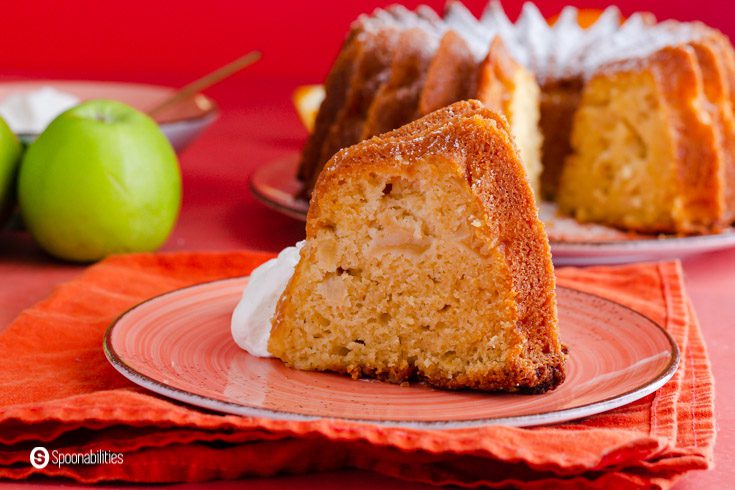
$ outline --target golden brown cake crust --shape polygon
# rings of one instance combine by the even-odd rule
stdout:
[[[347,77],[347,86],[342,104],[332,114],[333,104],[329,103],[324,110],[320,107],[315,127],[320,130],[319,136],[310,137],[301,167],[310,167],[312,171],[300,170],[305,183],[303,197],[307,196],[323,166],[338,150],[360,141],[367,113],[378,91],[390,75],[390,68],[401,31],[393,26],[386,26],[379,29],[356,30],[348,39],[343,56],[338,57],[338,61],[353,65],[348,69],[345,65],[335,76],[335,84],[344,89],[341,84]],[[319,126],[323,119],[328,126],[325,130]]]
[[[396,46],[396,50],[390,70],[390,76],[387,82],[380,88],[368,110],[360,140],[395,129],[417,118],[419,98],[424,85],[429,65],[433,57],[432,38],[423,29],[413,28],[402,32]]]
[[[721,227],[720,219],[722,215],[722,182],[719,178],[722,164],[722,151],[717,140],[717,133],[711,122],[704,122],[699,108],[703,102],[704,82],[693,47],[687,46],[667,47],[653,55],[648,62],[663,92],[663,99],[669,101],[672,112],[672,130],[679,160],[677,163],[681,194],[684,198],[686,213],[684,221],[679,223],[680,231],[689,232],[704,232]]]
[[[706,29],[706,34],[703,38],[692,43],[702,73],[705,95],[711,107],[719,143],[722,148],[723,166],[719,179],[723,186],[722,193],[722,225],[727,226],[735,222],[735,65],[735,53],[728,39],[719,31],[712,29]]]
[[[351,145],[359,141],[367,112],[378,91],[390,74],[390,69],[395,52],[395,47],[401,32],[393,27],[385,27],[376,32],[368,31],[359,36],[361,40],[356,54],[355,69],[345,103],[336,117],[324,142],[321,153],[321,161],[326,162],[340,149]]]
[[[313,132],[309,136],[302,152],[298,176],[302,181],[310,182],[321,169],[321,155],[322,147],[332,124],[337,114],[344,104],[348,93],[350,81],[354,70],[354,60],[357,50],[357,41],[354,34],[347,39],[339,53],[325,81],[325,98],[318,111]]]
[[[486,210],[487,233],[501,246],[510,278],[516,334],[527,341],[517,344],[518,353],[507,366],[502,375],[433,377],[411,368],[380,370],[367,366],[332,365],[327,369],[356,376],[370,376],[394,382],[408,381],[416,376],[435,386],[453,389],[469,388],[483,390],[539,393],[555,387],[564,380],[566,355],[559,341],[556,311],[555,281],[548,242],[543,226],[538,217],[535,201],[504,118],[487,109],[478,100],[457,103],[401,128],[340,151],[328,162],[318,179],[308,213],[306,230],[307,242],[326,224],[321,221],[323,213],[320,196],[357,172],[385,173],[405,165],[409,162],[432,155],[453,163],[466,181],[481,209]],[[269,345],[270,352],[288,363],[285,338],[288,328],[284,312],[296,306],[290,305],[294,284],[300,280],[301,262],[279,302]]]
[[[469,47],[462,37],[453,31],[448,31],[441,39],[439,46],[429,67],[424,87],[419,99],[418,114],[422,116],[431,113],[452,103],[472,97],[475,92],[475,88],[478,65]]]

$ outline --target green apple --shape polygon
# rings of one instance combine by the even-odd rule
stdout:
[[[15,203],[15,198],[17,171],[18,164],[21,153],[21,144],[15,135],[10,129],[4,120],[0,116],[0,229],[5,224],[12,210]]]
[[[20,167],[18,183],[18,196],[21,214],[26,226],[39,244],[50,254],[63,259],[81,262],[94,261],[111,254],[155,250],[164,243],[175,225],[181,202],[181,178],[176,154],[156,123],[146,115],[122,103],[108,100],[93,100],[81,104],[59,115],[27,150]]]

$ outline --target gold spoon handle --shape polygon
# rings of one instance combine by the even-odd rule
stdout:
[[[252,51],[247,54],[188,84],[175,92],[152,108],[147,110],[147,114],[152,117],[167,108],[198,93],[207,88],[229,77],[259,60],[262,54],[257,51]]]

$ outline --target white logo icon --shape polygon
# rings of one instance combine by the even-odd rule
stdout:
[[[43,469],[48,465],[50,458],[48,450],[44,447],[36,447],[31,450],[30,456],[30,462],[33,467],[37,469]]]

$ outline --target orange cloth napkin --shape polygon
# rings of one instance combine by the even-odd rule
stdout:
[[[489,427],[444,431],[387,428],[342,421],[281,421],[225,415],[200,410],[160,397],[127,381],[108,364],[100,347],[104,330],[117,315],[142,300],[173,289],[209,280],[246,274],[270,256],[245,252],[142,254],[113,257],[89,268],[77,279],[57,288],[49,298],[23,312],[0,336],[0,478],[23,479],[37,473],[88,482],[119,481],[144,482],[198,481],[355,467],[369,469],[395,477],[440,484],[576,488],[667,488],[687,471],[711,467],[714,441],[713,383],[703,338],[684,290],[680,265],[675,262],[605,268],[559,269],[558,284],[588,291],[620,302],[664,325],[677,341],[683,354],[681,366],[672,380],[654,394],[619,409],[566,424],[532,428]],[[64,451],[108,450],[125,454],[123,465],[67,466],[34,469],[29,463],[29,450],[37,445]]]

